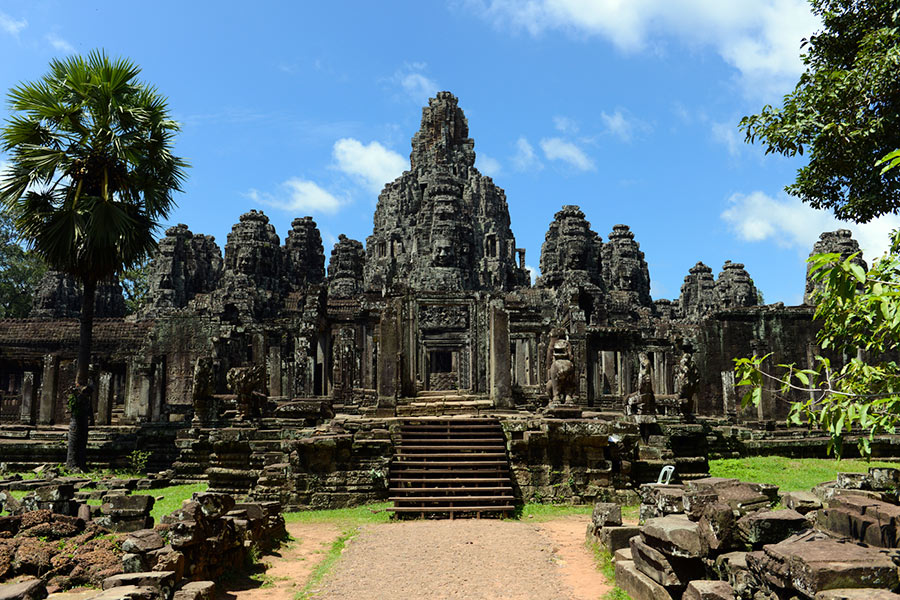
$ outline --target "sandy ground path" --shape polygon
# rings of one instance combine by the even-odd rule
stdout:
[[[342,530],[338,525],[327,523],[288,523],[285,528],[294,540],[284,545],[275,553],[262,557],[261,562],[268,565],[263,574],[256,579],[247,576],[226,583],[228,590],[218,595],[219,600],[293,600],[298,593],[302,591],[314,568],[324,557],[334,540],[338,538]]]
[[[414,521],[367,526],[347,547],[333,571],[321,584],[313,597],[321,600],[438,599],[471,599],[516,600],[547,599],[596,600],[609,590],[606,579],[594,568],[590,554],[583,544],[586,518],[581,517],[561,519],[543,523],[486,520]]]

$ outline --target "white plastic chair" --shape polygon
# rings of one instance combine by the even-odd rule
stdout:
[[[669,484],[674,473],[675,467],[671,465],[665,465],[661,470],[656,484]]]

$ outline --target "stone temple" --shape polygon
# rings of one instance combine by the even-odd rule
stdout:
[[[212,488],[278,499],[290,506],[334,506],[386,497],[402,431],[415,417],[493,419],[502,427],[514,496],[591,500],[623,493],[656,476],[662,464],[673,464],[682,479],[705,474],[707,455],[727,455],[754,440],[778,435],[773,423],[785,418],[789,405],[774,386],[765,391],[761,405],[743,410],[733,376],[733,358],[773,352],[776,363],[808,364],[816,354],[811,285],[804,306],[759,305],[760,294],[741,262],[726,262],[718,274],[700,261],[687,272],[678,300],[653,300],[645,256],[628,225],[609,224],[605,241],[578,205],[564,204],[549,223],[540,258],[541,275],[532,286],[523,249],[516,247],[505,192],[475,167],[474,143],[456,97],[443,91],[423,109],[421,127],[413,136],[409,170],[384,187],[378,199],[372,232],[364,242],[341,236],[330,252],[327,272],[321,235],[312,217],[296,218],[283,240],[264,213],[253,210],[240,216],[222,250],[215,240],[179,224],[167,230],[151,266],[149,299],[141,313],[125,318],[121,287],[113,281],[98,291],[92,372],[96,406],[88,460],[108,463],[137,446],[153,450],[152,465],[175,468],[175,480],[209,479]],[[67,389],[74,381],[79,287],[58,273],[49,273],[37,291],[32,318],[0,321],[0,437],[5,461],[21,465],[57,460],[63,446]],[[852,253],[859,248],[846,230],[824,234],[815,249]]]

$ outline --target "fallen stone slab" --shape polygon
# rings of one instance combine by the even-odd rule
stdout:
[[[708,546],[705,539],[700,532],[699,525],[684,515],[669,515],[648,520],[641,529],[641,538],[647,544],[668,555],[686,558],[702,558],[708,553]]]
[[[668,588],[685,586],[692,580],[704,577],[704,566],[701,558],[689,558],[671,557],[648,545],[637,535],[629,541],[634,564],[640,572],[649,577],[657,583]]]
[[[152,587],[131,585],[125,585],[106,589],[95,596],[91,596],[88,600],[168,600],[167,597],[163,597],[158,589]]]
[[[628,561],[622,561],[616,563],[615,573],[616,585],[626,592],[632,600],[672,600],[672,597],[666,589],[639,571],[634,562]]]
[[[173,600],[212,600],[215,590],[215,583],[211,581],[197,581],[187,583],[174,593]]]
[[[708,580],[696,580],[689,583],[682,597],[682,600],[733,600],[734,596],[734,591],[731,585],[724,581]]]
[[[743,540],[756,549],[760,548],[766,544],[775,544],[809,527],[810,523],[808,519],[798,512],[791,509],[774,511],[765,511],[749,514],[738,520],[737,525]]]
[[[900,585],[897,568],[886,551],[834,540],[818,532],[805,532],[791,537],[777,544],[765,546],[762,551],[748,553],[747,565],[757,578],[780,590],[794,589],[811,599],[819,592],[831,589],[874,587],[893,589]]]
[[[781,501],[786,508],[794,510],[799,513],[805,515],[808,513],[821,509],[823,506],[822,502],[816,495],[811,492],[803,491],[796,491],[786,493],[782,496]]]
[[[722,580],[728,581],[732,588],[735,594],[742,598],[750,597],[753,591],[758,587],[757,580],[749,570],[747,563],[747,552],[730,552],[717,557],[715,563],[715,571]]]
[[[631,550],[629,546],[628,548],[623,548],[616,550],[612,557],[614,561],[633,561]]]
[[[158,590],[160,596],[164,599],[170,598],[174,589],[175,583],[175,573],[172,571],[149,571],[151,572],[129,573],[125,573],[109,577],[103,580],[102,585],[103,590],[124,586],[144,587]]]
[[[144,553],[162,548],[165,544],[163,537],[156,531],[152,529],[144,529],[132,532],[125,537],[121,544],[122,550],[127,553]]]
[[[868,471],[868,477],[871,488],[877,491],[882,491],[895,492],[900,486],[900,469],[894,468],[874,467],[870,467]]]
[[[613,553],[620,549],[629,547],[629,542],[630,538],[639,535],[641,530],[638,526],[618,526],[616,527],[605,527],[599,530],[595,534],[595,539],[601,547],[605,548],[608,552]]]
[[[0,600],[43,600],[48,595],[45,583],[40,579],[31,579],[20,582],[9,584],[0,585]]]
[[[842,589],[827,590],[816,594],[815,600],[900,600],[900,594],[895,593],[885,589],[870,588]]]
[[[727,503],[716,501],[703,507],[698,523],[698,528],[707,545],[711,550],[719,552],[736,548],[738,539],[737,532],[737,521],[734,510]]]

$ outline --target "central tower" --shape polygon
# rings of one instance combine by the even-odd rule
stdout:
[[[448,92],[439,92],[423,110],[421,127],[413,137],[409,170],[387,185],[379,196],[372,235],[367,238],[364,283],[366,290],[380,292],[387,295],[411,291],[448,292],[478,290],[504,291],[528,284],[529,276],[524,267],[524,251],[516,248],[504,191],[475,168],[474,141],[468,137],[468,124],[455,96]]]

